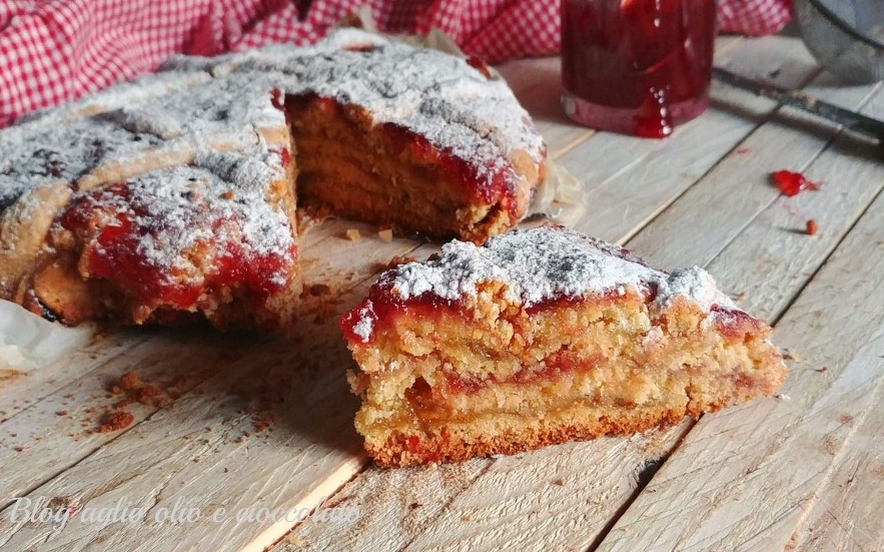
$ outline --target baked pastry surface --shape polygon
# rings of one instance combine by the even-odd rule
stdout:
[[[359,370],[350,374],[351,387],[363,400],[355,421],[369,454],[382,466],[398,466],[510,453],[568,440],[635,432],[774,393],[787,374],[780,353],[768,340],[772,328],[734,306],[704,270],[694,267],[669,274],[652,268],[623,249],[557,226],[513,231],[493,238],[481,247],[458,241],[443,246],[441,255],[426,262],[402,265],[383,274],[364,301],[343,317],[341,324]]]
[[[543,174],[544,145],[507,85],[460,58],[400,44],[360,31],[345,28],[310,49],[278,46],[211,58],[175,57],[159,73],[30,117],[0,134],[0,298],[14,300],[45,316],[71,324],[100,317],[124,323],[168,322],[199,315],[220,327],[280,328],[292,322],[299,291],[296,206],[318,207],[327,212],[438,237],[457,237],[480,241],[520,221]],[[212,227],[212,239],[195,239],[196,229],[206,232]]]

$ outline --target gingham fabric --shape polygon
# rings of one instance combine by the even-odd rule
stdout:
[[[0,0],[0,127],[33,110],[77,98],[92,91],[155,69],[161,62],[176,52],[205,55],[256,47],[273,42],[309,44],[323,36],[333,24],[367,4],[380,31],[423,33],[436,26],[455,40],[464,51],[494,63],[513,58],[556,54],[559,47],[559,2],[547,0],[113,0]],[[791,0],[719,0],[719,31],[757,35],[776,32],[789,20]]]

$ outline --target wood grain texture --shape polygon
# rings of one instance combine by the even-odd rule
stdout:
[[[331,530],[312,524],[302,524],[275,548],[276,552],[300,550],[542,550],[584,550],[590,545],[612,510],[616,510],[654,468],[668,449],[686,430],[686,424],[629,438],[603,438],[588,442],[568,443],[514,456],[472,460],[466,463],[391,470],[371,468],[343,488],[334,498],[361,505],[364,516],[356,526]]]
[[[85,373],[98,367],[149,338],[149,336],[139,332],[122,331],[97,336],[82,350],[71,352],[68,358],[63,358],[47,366],[45,370],[32,371],[27,377],[19,377],[8,380],[0,380],[0,426],[11,417],[80,377]]]
[[[695,186],[686,192],[684,198],[662,213],[654,222],[656,233],[645,232],[630,241],[629,246],[653,262],[668,266],[683,264],[705,265],[714,258],[745,229],[746,225],[767,208],[780,196],[779,190],[770,183],[770,172],[782,169],[802,171],[827,148],[838,130],[833,126],[801,113],[782,113],[750,135]],[[818,96],[834,102],[841,102],[853,108],[863,105],[875,91],[875,86],[818,89]],[[676,240],[671,236],[695,233],[698,228],[703,228],[704,239]],[[763,242],[774,247],[784,247],[792,244],[773,235],[771,240]],[[788,202],[789,206],[809,200],[803,196]],[[868,154],[867,149],[858,154]],[[805,219],[798,228],[802,230]]]
[[[825,485],[814,498],[808,513],[787,546],[788,550],[829,551],[884,550],[884,533],[880,525],[881,507],[880,497],[884,495],[884,463],[880,443],[881,432],[884,427],[884,398],[879,387],[876,391],[876,401],[872,403],[864,420],[858,421],[846,414],[838,421],[849,426],[859,424],[848,446],[841,450],[841,454]]]
[[[791,373],[781,392],[789,399],[764,401],[702,418],[644,491],[617,522],[600,549],[605,550],[665,549],[698,550],[714,549],[733,550],[782,549],[788,545],[793,534],[846,455],[857,429],[878,401],[884,370],[880,357],[884,332],[884,289],[879,284],[877,268],[884,259],[884,230],[879,222],[884,213],[884,197],[877,199],[778,323],[775,339],[780,346],[799,354],[803,361],[791,363]]]
[[[346,384],[345,372],[353,363],[337,328],[337,317],[363,295],[370,279],[395,256],[411,253],[417,242],[399,239],[385,244],[372,226],[332,220],[310,229],[312,246],[302,251],[305,286],[309,291],[315,283],[330,286],[331,290],[314,297],[307,291],[301,322],[290,336],[220,335],[213,332],[151,331],[145,341],[108,360],[6,420],[0,427],[3,434],[0,462],[22,468],[0,472],[0,487],[6,516],[0,517],[0,549],[24,550],[37,545],[46,550],[114,549],[136,541],[149,550],[190,550],[205,547],[233,550],[268,547],[297,522],[238,523],[234,513],[251,507],[289,510],[315,506],[320,497],[329,495],[360,470],[365,460],[351,422],[358,403]],[[143,523],[116,523],[100,529],[89,523],[72,523],[60,530],[47,523],[13,523],[9,513],[13,497],[59,499],[80,509],[110,507],[122,498],[146,510]],[[107,392],[109,383],[131,369],[144,381],[160,384],[184,373],[183,395],[166,408],[137,404],[128,408],[135,418],[133,425],[120,432],[88,433],[100,421],[102,411],[121,398]],[[208,515],[190,524],[155,523],[153,518],[161,508],[172,509],[179,498],[188,507],[198,508]],[[221,506],[231,513],[223,522],[214,523],[207,516]],[[364,237],[356,242],[343,238],[347,228],[360,228]],[[270,428],[258,431],[270,419]]]
[[[706,267],[717,277],[719,285],[738,296],[740,306],[768,320],[777,320],[801,289],[794,283],[807,280],[836,248],[884,187],[884,166],[879,158],[879,145],[840,134],[834,142],[817,156],[803,172],[810,180],[820,183],[821,189],[815,192],[805,192],[793,197],[779,196],[755,217]],[[793,159],[791,150],[788,155],[777,160],[784,164],[776,165],[772,159],[759,160],[758,154],[746,153],[746,164],[766,166],[771,170],[788,165]],[[884,93],[877,88],[868,106],[871,113],[884,110]],[[753,195],[764,186],[771,187],[762,171],[748,187],[747,193]],[[807,221],[813,219],[819,229],[813,237],[806,234]],[[724,200],[731,202],[729,194]]]

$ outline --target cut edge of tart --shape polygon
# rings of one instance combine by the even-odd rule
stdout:
[[[457,240],[444,246],[440,255],[425,262],[402,265],[384,273],[370,291],[369,296],[342,318],[341,325],[359,370],[348,374],[352,389],[363,399],[355,423],[369,453],[380,466],[394,466],[464,460],[473,457],[512,453],[576,439],[637,432],[775,393],[787,373],[780,352],[770,343],[771,327],[734,306],[704,270],[694,267],[669,274],[652,268],[625,250],[563,228],[549,226],[503,233],[480,247]]]

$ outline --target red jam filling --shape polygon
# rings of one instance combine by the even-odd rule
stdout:
[[[271,99],[271,103],[273,107],[281,111],[285,111],[285,100],[284,95],[279,88],[274,88],[270,90]]]
[[[731,342],[738,342],[746,338],[747,331],[756,329],[760,326],[760,322],[752,317],[744,311],[738,309],[723,307],[719,305],[712,305],[710,309],[710,315],[714,315],[718,330],[725,338]]]
[[[343,49],[355,53],[365,53],[372,52],[378,48],[378,46],[373,44],[361,44],[359,45],[353,45],[347,46]]]
[[[362,337],[356,333],[355,329],[365,315],[366,307],[371,306],[373,331],[367,342],[371,342],[384,325],[392,324],[397,316],[404,315],[430,319],[438,318],[440,309],[448,309],[453,308],[453,302],[444,299],[432,293],[427,293],[420,296],[403,301],[397,298],[392,290],[393,280],[389,273],[383,276],[370,290],[367,298],[354,308],[344,314],[340,321],[339,325],[346,339],[351,342],[363,342]]]
[[[402,150],[417,158],[439,167],[439,174],[450,175],[452,183],[462,183],[461,192],[478,197],[484,202],[489,204],[507,197],[513,193],[513,183],[507,178],[508,174],[503,168],[494,168],[494,160],[484,160],[482,171],[487,173],[490,177],[481,177],[476,167],[445,150],[441,150],[434,146],[425,138],[404,127],[391,123],[385,123],[382,127],[382,132],[393,138],[393,144],[401,144]]]
[[[418,435],[405,435],[402,440],[403,448],[416,460],[427,462],[439,462],[443,460],[443,454],[432,442],[424,443]],[[443,434],[441,444],[444,445],[448,440],[447,435]]]
[[[279,152],[281,163],[284,168],[287,168],[291,164],[292,158],[291,154],[288,148],[282,147]]]
[[[368,297],[342,317],[339,324],[347,340],[353,342],[363,342],[363,338],[355,332],[355,328],[366,314],[366,307],[370,306],[372,313],[372,334],[366,342],[371,342],[376,334],[398,316],[404,315],[430,319],[438,318],[442,309],[460,313],[466,322],[471,317],[462,312],[456,301],[450,301],[430,292],[402,301],[393,290],[395,273],[391,271],[382,275],[376,284],[370,289]],[[584,297],[572,297],[559,293],[533,304],[525,309],[528,315],[533,316],[540,311],[560,306],[566,303],[582,301]],[[597,295],[595,301],[612,303],[624,297],[615,289],[609,289]],[[644,290],[653,300],[656,290],[649,287]]]
[[[284,289],[285,283],[271,276],[285,273],[296,253],[293,249],[287,256],[274,253],[260,254],[251,252],[239,235],[227,235],[222,228],[232,221],[220,212],[196,210],[188,214],[188,227],[209,227],[213,229],[212,240],[197,242],[190,251],[181,251],[180,255],[199,255],[210,269],[196,278],[176,273],[174,269],[144,253],[142,248],[146,237],[157,234],[156,221],[149,217],[147,207],[125,183],[121,182],[80,197],[61,216],[61,225],[76,234],[85,244],[80,266],[90,277],[110,280],[145,304],[151,306],[168,305],[178,309],[191,309],[202,298],[224,288],[244,289],[258,305],[271,295]]]
[[[784,170],[781,170],[771,173],[771,181],[785,196],[792,197],[797,195],[802,191],[815,191],[819,189],[819,185],[809,180],[801,173]]]
[[[504,166],[496,166],[497,160],[465,160],[455,155],[451,151],[437,147],[424,137],[403,126],[393,123],[382,123],[372,128],[371,132],[376,133],[392,149],[387,153],[393,157],[405,154],[426,162],[427,167],[435,167],[439,174],[445,175],[451,185],[458,186],[458,191],[465,195],[477,198],[487,205],[499,203],[501,207],[511,214],[517,206],[509,198],[514,194],[514,183],[511,170]],[[350,118],[343,106],[333,99],[310,93],[296,96],[288,96],[287,101],[295,110],[311,103],[323,111],[345,118]],[[478,169],[473,163],[482,163]]]

